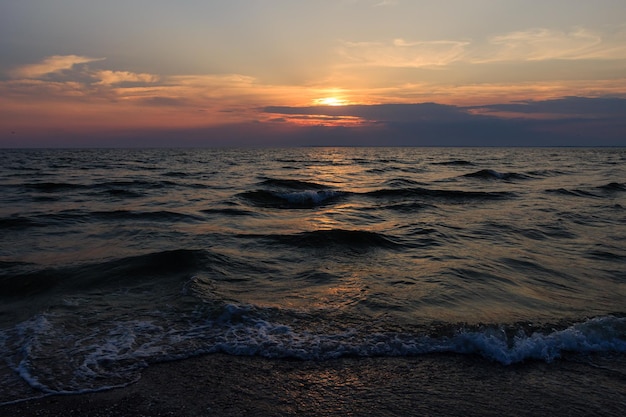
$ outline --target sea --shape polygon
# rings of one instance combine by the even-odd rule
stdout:
[[[216,353],[284,361],[323,362],[340,358],[415,357],[443,353],[481,358],[504,368],[538,362],[552,364],[572,359],[601,358],[606,369],[623,362],[626,351],[626,148],[319,148],[112,149],[0,149],[0,405],[56,394],[84,393],[125,386],[138,381],[143,370],[159,363]]]

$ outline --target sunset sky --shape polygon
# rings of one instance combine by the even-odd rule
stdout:
[[[391,145],[626,145],[626,1],[622,0],[325,0],[183,0],[177,1],[155,0],[0,0],[0,147],[60,146]]]

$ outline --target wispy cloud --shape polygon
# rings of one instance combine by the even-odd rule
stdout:
[[[94,76],[100,80],[96,84],[107,85],[113,85],[127,82],[152,83],[159,81],[159,77],[155,75],[146,73],[136,73],[125,71],[120,71],[102,70],[94,73]]]
[[[35,79],[50,74],[72,69],[75,65],[84,64],[92,62],[104,60],[104,58],[93,58],[84,56],[72,55],[56,55],[45,58],[41,62],[22,66],[15,69],[9,73],[14,78],[18,78]]]
[[[379,7],[394,6],[398,4],[399,3],[395,0],[383,0],[378,2],[373,5],[375,7]]]
[[[94,70],[87,67],[86,64],[93,62],[106,60],[103,58],[94,58],[76,55],[57,55],[48,57],[37,63],[20,66],[9,72],[14,80],[37,80],[60,83],[64,82],[90,84],[108,86],[125,83],[155,83],[160,79],[157,75],[146,73],[137,73],[126,71],[102,70]]]
[[[477,58],[477,62],[509,61],[533,61],[555,59],[621,59],[626,58],[626,39],[612,38],[584,28],[577,28],[568,32],[554,30],[543,28],[534,28],[529,30],[513,32],[492,37],[488,41],[489,47],[483,59]]]
[[[390,42],[343,42],[338,51],[348,64],[366,66],[397,67],[418,68],[443,66],[462,59],[466,53],[466,48],[470,43],[466,41],[450,41],[446,40],[434,41],[409,41],[402,39],[395,39]]]
[[[7,109],[19,109],[20,114],[28,116],[28,120],[37,119],[56,126],[70,121],[73,126],[77,126],[76,118],[100,126],[104,124],[168,126],[193,126],[248,122],[255,120],[259,117],[258,107],[272,103],[302,104],[302,100],[308,103],[314,99],[317,90],[301,86],[285,86],[260,83],[257,78],[238,74],[217,74],[160,76],[153,74],[112,69],[90,68],[87,64],[100,59],[71,55],[49,57],[36,64],[22,66],[11,72],[12,78],[0,82],[0,106]],[[14,126],[18,121],[6,120]],[[31,123],[23,119],[24,124]]]
[[[567,31],[562,31],[545,28],[535,28],[495,35],[486,39],[412,40],[400,38],[384,41],[342,41],[336,51],[345,65],[359,67],[416,68],[442,68],[455,63],[480,64],[503,62],[518,62],[560,60],[587,60],[591,59],[614,60],[626,59],[626,30],[602,33],[580,27]]]

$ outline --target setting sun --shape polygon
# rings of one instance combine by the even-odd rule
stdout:
[[[314,102],[316,105],[331,106],[339,106],[346,105],[347,101],[337,97],[325,97],[323,98],[315,99]]]

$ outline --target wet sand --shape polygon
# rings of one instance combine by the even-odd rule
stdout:
[[[476,357],[450,354],[428,355],[409,358],[346,358],[323,362],[266,359],[215,354],[180,361],[154,365],[145,370],[140,381],[127,387],[103,392],[78,395],[54,396],[0,407],[0,416],[107,416],[111,417],[154,416],[446,416],[623,416],[626,409],[626,359],[623,354],[612,358],[574,358],[549,364],[538,362],[507,366],[492,363]]]

